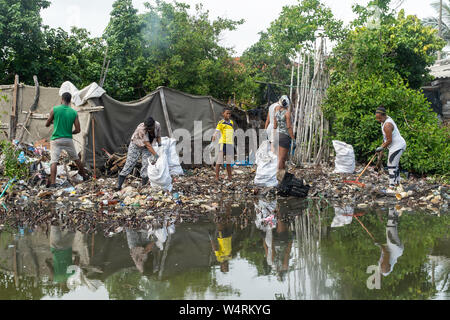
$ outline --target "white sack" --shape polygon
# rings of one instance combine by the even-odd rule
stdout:
[[[336,153],[335,168],[334,173],[353,173],[355,170],[355,166],[356,166],[354,150],[352,146],[343,142],[334,140],[333,145]]]
[[[334,207],[335,211],[335,216],[332,223],[331,228],[343,227],[343,226],[351,224],[353,217],[354,212],[354,208],[350,206],[347,206],[343,208],[339,207]]]
[[[149,163],[148,170],[148,177],[151,183],[151,187],[158,187],[164,190],[171,192],[173,187],[172,184],[172,179],[170,175],[169,167],[166,154],[164,148],[160,148],[154,147],[159,156],[159,158],[153,166],[149,158]]]
[[[257,169],[255,179],[254,181],[255,185],[263,187],[274,187],[278,186],[278,181],[276,176],[278,168],[278,158],[270,149],[270,142],[266,139],[261,145],[256,154],[256,161]]]
[[[170,175],[173,176],[177,176],[184,175],[184,172],[182,168],[180,163],[180,159],[176,149],[177,140],[172,138],[173,139],[171,139],[167,137],[162,137],[161,140],[161,146],[164,150],[164,152],[166,155],[168,163]],[[154,142],[152,146],[157,148],[157,142]]]
[[[176,147],[177,143],[177,140],[172,138],[171,140],[170,138],[169,157],[169,161],[168,159],[169,165],[169,170],[171,175],[174,176],[179,176],[184,175],[184,172],[181,166],[180,161],[179,155],[178,155]]]

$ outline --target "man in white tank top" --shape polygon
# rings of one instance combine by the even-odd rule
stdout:
[[[399,165],[401,156],[406,149],[406,143],[404,139],[401,135],[395,123],[386,113],[386,109],[381,106],[376,111],[376,120],[381,123],[381,127],[384,139],[382,146],[376,149],[376,152],[382,152],[385,148],[389,149],[388,163],[389,177],[389,187],[387,191],[388,194],[396,194],[395,188],[399,185],[400,181],[400,174]]]

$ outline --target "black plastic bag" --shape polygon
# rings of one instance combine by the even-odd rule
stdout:
[[[286,173],[283,179],[278,188],[278,195],[285,197],[291,197],[306,198],[310,189],[310,185],[304,185],[303,179],[298,179],[292,174]]]

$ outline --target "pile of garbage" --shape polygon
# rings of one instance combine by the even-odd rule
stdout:
[[[409,174],[401,179],[401,184],[396,190],[396,194],[388,194],[386,189],[389,179],[387,170],[378,173],[374,168],[369,168],[360,179],[360,182],[364,183],[365,187],[343,181],[354,181],[358,175],[363,170],[363,166],[357,166],[355,174],[350,174],[346,173],[342,174],[334,173],[332,167],[315,167],[300,169],[295,169],[291,172],[305,179],[306,183],[312,186],[309,195],[313,198],[317,197],[326,199],[331,203],[344,205],[354,205],[362,209],[376,206],[380,207],[384,207],[388,205],[396,205],[408,211],[420,209],[436,214],[446,212],[448,212],[448,205],[450,198],[450,186],[443,184],[437,184],[430,178],[417,177]]]
[[[140,223],[152,220],[159,216],[170,216],[176,212],[179,217],[193,221],[203,215],[221,210],[220,203],[224,199],[232,200],[237,205],[242,202],[264,198],[274,198],[278,196],[276,174],[265,170],[277,159],[272,156],[257,156],[256,165],[233,165],[233,181],[223,179],[219,182],[215,181],[214,167],[210,166],[188,170],[183,170],[173,153],[175,144],[170,140],[164,140],[163,147],[157,151],[161,156],[157,163],[149,165],[149,178],[154,170],[158,173],[165,172],[159,181],[154,177],[148,185],[142,186],[141,179],[135,176],[129,176],[121,191],[114,190],[117,185],[117,176],[105,176],[85,182],[76,170],[76,166],[65,158],[58,167],[57,189],[47,189],[45,185],[50,171],[48,148],[42,140],[39,145],[29,146],[21,145],[25,159],[30,166],[31,177],[26,181],[11,181],[4,177],[0,178],[1,191],[0,208],[5,216],[14,214],[14,208],[23,208],[30,204],[51,207],[70,204],[77,214],[81,213],[93,221],[127,221],[132,218]],[[319,166],[299,168],[292,166],[287,171],[293,175],[299,191],[310,199],[324,200],[331,205],[345,206],[350,205],[360,208],[384,207],[393,204],[399,206],[401,210],[416,210],[420,208],[436,215],[448,211],[449,195],[449,186],[436,184],[425,178],[411,176],[404,178],[396,194],[388,195],[385,188],[388,182],[387,170],[380,173],[370,167],[360,179],[366,186],[345,183],[344,180],[354,180],[364,167],[356,166],[356,173],[335,173],[332,166]],[[120,167],[126,160],[126,155],[110,155],[109,165],[110,171],[120,171]],[[298,202],[305,201],[291,196],[287,201]],[[164,166],[162,171],[156,167]],[[73,219],[82,219],[78,216]],[[303,186],[308,186],[306,191]]]

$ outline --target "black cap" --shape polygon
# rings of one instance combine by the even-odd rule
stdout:
[[[377,113],[381,114],[386,115],[386,109],[383,107],[381,106],[377,108],[376,113]]]

